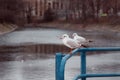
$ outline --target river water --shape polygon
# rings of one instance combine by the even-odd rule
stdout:
[[[55,80],[55,60],[54,55],[50,55],[49,57],[45,58],[41,58],[34,60],[29,60],[23,61],[25,60],[17,61],[1,62],[0,63],[0,80]],[[87,58],[87,73],[120,73],[120,56],[119,52],[116,52],[113,54],[114,53],[104,54],[88,55]],[[72,80],[74,76],[80,73],[80,60],[79,56],[75,56],[68,60],[68,61],[66,65],[65,80]],[[109,78],[96,78],[86,79],[89,80],[120,80],[120,77],[116,77],[112,78],[111,77]]]
[[[101,30],[94,31],[88,30],[75,31],[71,30],[55,29],[47,28],[48,29],[44,28],[26,28],[26,29],[15,31],[5,35],[1,36],[0,37],[0,45],[18,45],[33,44],[62,44],[62,41],[58,38],[60,37],[64,34],[66,33],[70,35],[71,37],[72,33],[76,32],[80,35],[84,36],[85,38],[93,40],[93,43],[89,44],[92,46],[99,47],[103,46],[101,47],[109,47],[107,46],[111,47],[109,46],[113,47],[111,46],[117,47],[115,46],[120,46],[120,33],[116,32],[109,31],[105,30],[101,31]]]
[[[83,36],[90,39],[94,41],[94,42],[89,45],[92,47],[112,47],[116,47],[120,46],[120,33],[113,32],[109,31],[108,32],[104,31],[78,31],[63,30],[53,29],[48,29],[42,28],[34,29],[36,28],[32,28],[30,29],[25,29],[12,32],[8,34],[4,35],[0,37],[0,44],[1,46],[5,45],[14,46],[30,44],[62,44],[62,43],[59,39],[59,38],[62,34],[67,33],[70,35],[74,32],[76,32]],[[4,54],[0,54],[0,58],[2,56],[4,56],[5,59],[5,56],[12,58],[13,58],[14,61],[4,61],[0,62],[0,80],[55,80],[55,55],[43,54],[39,56],[39,57],[34,54],[15,53],[14,54],[10,53],[6,53],[3,55]],[[87,73],[120,73],[120,52],[114,52],[116,53],[111,52],[111,53],[100,54],[88,55],[87,58]],[[74,76],[80,73],[80,60],[79,56],[75,56],[71,58],[66,65],[65,79],[68,80],[72,80]],[[114,78],[96,78],[86,79],[89,80],[120,80],[119,76]],[[26,59],[20,58],[25,55],[28,57],[23,57]]]

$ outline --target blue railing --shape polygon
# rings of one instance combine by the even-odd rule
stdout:
[[[56,73],[56,80],[64,80],[65,65],[68,59],[75,55],[80,53],[81,57],[81,74],[77,75],[74,79],[75,80],[81,79],[82,80],[86,80],[86,78],[97,77],[120,77],[120,74],[86,74],[86,52],[99,51],[120,51],[120,47],[116,47],[112,48],[111,47],[109,48],[82,48],[73,50],[71,54],[66,54],[66,55],[61,53],[57,53],[56,56],[56,71],[55,69]]]

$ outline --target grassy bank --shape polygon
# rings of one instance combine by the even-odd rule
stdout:
[[[2,25],[0,22],[0,35],[11,32],[12,31],[16,29],[18,27],[16,25],[12,24],[3,23]]]

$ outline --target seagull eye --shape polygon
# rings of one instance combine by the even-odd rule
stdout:
[[[68,36],[65,36],[67,35],[63,36],[64,38]]]

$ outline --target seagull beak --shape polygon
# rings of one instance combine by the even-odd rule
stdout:
[[[58,36],[57,37],[57,38],[62,39],[64,39],[62,37]]]
[[[63,39],[61,36],[59,39]]]

